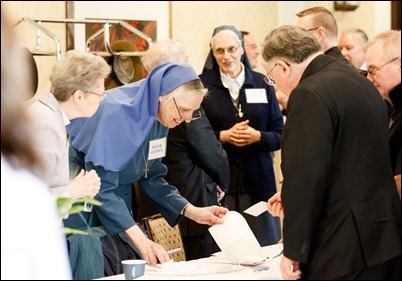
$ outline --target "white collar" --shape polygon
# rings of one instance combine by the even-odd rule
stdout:
[[[224,73],[220,70],[220,75],[222,83],[223,84],[225,88],[231,88],[235,86],[239,89],[241,88],[245,81],[245,69],[243,64],[241,62],[241,71],[239,75],[234,79]]]
[[[70,121],[65,113],[61,107],[60,107],[62,114],[64,122],[65,127],[66,126],[70,124]]]

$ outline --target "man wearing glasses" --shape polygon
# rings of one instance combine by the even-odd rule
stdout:
[[[387,112],[382,99],[373,85],[353,68],[348,68],[333,58],[323,55],[319,44],[310,32],[293,26],[285,26],[275,29],[266,36],[262,54],[265,69],[270,75],[280,90],[289,95],[287,119],[282,140],[282,170],[284,178],[281,195],[277,202],[283,205],[284,216],[283,235],[284,251],[280,266],[283,279],[295,279],[318,280],[329,280],[342,279],[349,280],[386,279],[399,280],[401,276],[400,260],[401,256],[401,206],[390,166],[387,130]],[[377,62],[380,67],[386,60]]]
[[[391,103],[389,114],[389,139],[391,162],[394,174],[394,178],[398,189],[399,196],[401,196],[401,31],[392,30],[381,33],[371,40],[368,44],[366,55],[368,69],[367,70],[368,74],[367,77],[375,86],[385,100]]]
[[[340,61],[350,65],[350,64],[345,58],[340,51],[338,47],[337,39],[338,29],[337,23],[332,13],[327,9],[323,7],[317,6],[299,12],[295,15],[298,17],[297,22],[297,26],[306,30],[313,34],[316,39],[320,44],[323,52],[327,55],[329,55],[335,58]]]

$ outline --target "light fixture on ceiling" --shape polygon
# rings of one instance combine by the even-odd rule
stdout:
[[[360,1],[334,1],[334,9],[337,11],[353,11],[359,7],[360,3]]]

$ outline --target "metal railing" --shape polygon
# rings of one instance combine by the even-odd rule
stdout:
[[[51,31],[43,26],[42,23],[52,23],[75,24],[103,24],[103,28],[97,31],[86,40],[86,51],[104,57],[111,56],[142,56],[146,51],[116,52],[111,49],[110,34],[110,28],[114,25],[119,25],[144,39],[148,45],[148,49],[152,46],[153,40],[148,36],[136,28],[127,23],[126,21],[120,20],[92,19],[63,19],[41,18],[24,17],[19,20],[16,25],[26,22],[36,27],[36,41],[35,46],[31,52],[35,55],[56,56],[58,61],[60,59],[62,50],[61,49],[61,43],[59,38]],[[42,33],[52,39],[55,44],[55,52],[43,51],[40,50],[42,42]],[[104,41],[105,51],[90,51],[89,47],[92,42],[102,35],[104,33]]]

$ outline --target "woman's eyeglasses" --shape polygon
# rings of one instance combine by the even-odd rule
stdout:
[[[106,94],[105,92],[104,92],[100,94],[90,91],[85,91],[83,92],[87,93],[99,96],[101,99],[105,98]]]
[[[173,100],[176,108],[179,115],[179,119],[177,121],[181,123],[182,122],[187,121],[185,122],[190,122],[201,118],[201,112],[198,110],[194,111],[193,116],[189,118],[184,118],[181,114],[174,97],[173,96]]]
[[[227,52],[230,54],[234,54],[237,51],[240,46],[232,46],[226,49],[222,48],[218,48],[213,51],[216,55],[224,55],[226,51]]]

